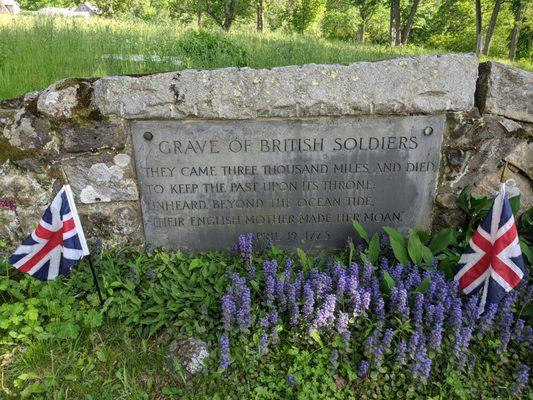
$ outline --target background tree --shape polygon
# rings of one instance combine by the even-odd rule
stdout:
[[[326,4],[326,0],[295,0],[290,3],[291,10],[290,19],[291,25],[296,32],[301,33],[305,31],[324,14]]]
[[[514,10],[514,24],[511,37],[509,49],[509,59],[515,61],[516,53],[518,42],[520,35],[520,30],[524,20],[524,13],[526,4],[526,0],[516,0],[512,2],[512,7]]]
[[[482,11],[481,0],[475,0],[476,10],[476,54],[479,55],[481,51],[482,45]]]
[[[491,43],[492,38],[502,3],[503,0],[495,0],[494,6],[487,30],[484,44],[482,52],[484,55],[488,55]]]
[[[257,0],[256,9],[257,7],[256,20],[256,28],[258,32],[263,32],[264,26],[264,4],[263,0]]]
[[[230,29],[235,20],[239,16],[245,16],[249,15],[252,8],[250,2],[247,0],[204,0],[205,8],[206,13],[214,20],[216,24],[223,28],[226,31]]]
[[[377,9],[381,2],[380,0],[352,0],[352,4],[356,7],[359,13],[360,20],[357,32],[357,40],[364,42],[365,34],[367,25]]]

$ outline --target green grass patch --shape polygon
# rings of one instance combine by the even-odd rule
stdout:
[[[235,66],[256,68],[313,63],[347,63],[359,61],[375,61],[401,56],[441,53],[444,51],[411,46],[392,48],[388,46],[330,40],[304,35],[277,33],[258,34],[241,28],[227,33],[216,30],[200,31],[168,22],[154,23],[127,20],[113,20],[100,18],[84,19],[37,16],[16,16],[0,15],[0,98],[12,98],[34,90],[41,89],[58,80],[70,77],[93,77],[120,74],[137,74],[177,70],[189,68],[204,69]],[[105,55],[139,55],[148,56],[142,61],[116,60]],[[161,62],[152,61],[149,56],[173,57],[183,61],[178,67],[171,58]],[[527,69],[533,69],[533,63],[522,61],[517,65]]]

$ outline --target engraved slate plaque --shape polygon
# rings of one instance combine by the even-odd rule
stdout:
[[[369,233],[379,232],[384,225],[402,229],[417,226],[428,228],[431,220],[445,119],[444,115],[426,116],[260,120],[131,121],[131,125],[146,239],[150,244],[189,251],[228,249],[240,233],[253,232],[259,243],[271,242],[285,248],[324,249],[344,246],[347,236],[356,236],[351,220],[358,219]]]

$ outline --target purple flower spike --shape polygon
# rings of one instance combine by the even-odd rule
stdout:
[[[220,339],[219,343],[220,345],[220,366],[225,369],[226,368],[230,365],[230,355],[229,338],[225,333]]]
[[[297,381],[295,377],[292,375],[288,375],[287,378],[288,382],[293,386],[297,385]]]
[[[303,300],[304,304],[303,305],[303,315],[305,320],[308,321],[310,320],[313,314],[314,310],[314,295],[313,291],[309,282],[304,283],[303,295],[304,299]]]
[[[529,380],[529,367],[523,364],[520,364],[518,368],[517,376],[515,385],[514,386],[514,391],[517,393],[522,393],[522,392],[527,385]]]
[[[326,297],[324,302],[318,310],[314,321],[313,326],[318,329],[324,326],[332,327],[335,317],[334,313],[336,304],[336,296],[332,294],[326,295]]]
[[[239,235],[238,240],[238,250],[240,254],[242,261],[246,264],[251,263],[253,250],[253,233],[243,234]]]
[[[235,318],[236,311],[236,307],[231,295],[225,294],[222,298],[222,317],[224,329],[227,333],[230,330],[232,325]]]
[[[369,371],[369,362],[365,360],[363,360],[360,365],[358,373],[359,378],[363,378],[367,376]]]

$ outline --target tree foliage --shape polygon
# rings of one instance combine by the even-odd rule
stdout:
[[[131,16],[145,20],[171,19],[177,22],[208,27],[216,26],[228,30],[237,25],[259,30],[294,32],[340,39],[383,44],[404,45],[411,43],[418,46],[435,47],[453,51],[475,51],[480,36],[479,51],[492,56],[516,58],[532,58],[532,40],[533,2],[529,0],[441,0],[437,1],[423,0],[263,0],[259,3],[255,0],[135,0],[93,0],[105,16]],[[20,0],[23,9],[36,10],[47,6],[64,7],[73,7],[82,0]],[[476,19],[476,3],[481,4],[481,14]],[[476,27],[478,23],[482,25],[478,36]]]

